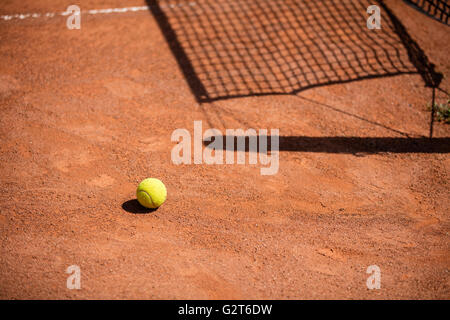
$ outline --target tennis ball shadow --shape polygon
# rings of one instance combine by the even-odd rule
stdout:
[[[158,208],[154,209],[151,209],[143,207],[137,200],[138,199],[134,199],[126,201],[122,204],[122,208],[126,211],[130,213],[137,214],[146,214],[154,212],[158,210]]]

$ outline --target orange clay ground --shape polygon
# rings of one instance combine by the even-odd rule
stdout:
[[[406,136],[417,138],[428,136],[430,91],[418,75],[406,75],[327,86],[304,91],[296,96],[273,96],[232,99],[200,106],[192,94],[153,16],[147,11],[82,17],[82,30],[67,30],[65,17],[0,21],[0,299],[95,299],[155,299],[272,299],[337,298],[342,299],[415,299],[450,298],[450,210],[449,201],[450,162],[448,140],[427,154],[411,145]],[[281,151],[278,175],[261,176],[260,165],[174,165],[171,160],[173,130],[184,127],[192,133],[194,120],[202,120],[205,130],[210,124],[219,129],[280,128],[280,136],[397,138],[381,152],[358,152],[358,148],[333,146],[324,137],[320,150]],[[386,1],[445,78],[440,88],[450,91],[450,29],[399,1]],[[146,212],[134,202],[137,183],[147,177],[157,177],[165,183],[169,194],[166,203],[155,212]],[[1,1],[0,14],[62,12],[68,7],[67,0],[25,1]],[[144,1],[78,0],[82,10],[145,5]],[[81,267],[81,290],[66,289],[66,269],[73,264]],[[381,290],[368,290],[366,269],[373,264],[381,268]],[[450,127],[437,122],[434,137],[449,138]],[[444,102],[447,96],[439,90],[437,102]],[[395,152],[404,144],[412,146],[406,152]]]

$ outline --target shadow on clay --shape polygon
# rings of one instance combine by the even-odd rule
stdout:
[[[137,214],[146,214],[154,212],[158,210],[158,208],[154,209],[152,209],[146,208],[139,204],[139,203],[136,198],[131,200],[126,201],[122,204],[122,208],[126,211],[130,213]]]

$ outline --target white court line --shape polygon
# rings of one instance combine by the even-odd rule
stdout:
[[[28,13],[24,14],[2,15],[0,16],[0,20],[4,20],[7,21],[11,20],[16,19],[22,20],[30,18],[52,18],[56,16],[67,16],[74,13],[65,11],[58,13],[51,12],[45,13]],[[80,14],[87,14],[91,15],[100,14],[121,13],[132,12],[144,11],[149,10],[149,6],[133,6],[135,7],[114,8],[100,9],[82,10]],[[194,6],[197,4],[194,2],[189,2],[185,4],[179,4],[161,5],[160,7],[163,9],[167,9],[171,8],[182,7],[186,5],[190,6]]]

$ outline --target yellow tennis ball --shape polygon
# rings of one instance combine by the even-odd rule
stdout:
[[[147,178],[140,183],[137,189],[136,194],[139,203],[143,206],[147,208],[155,209],[162,205],[165,201],[167,196],[167,191],[165,185],[159,180],[155,178]]]

